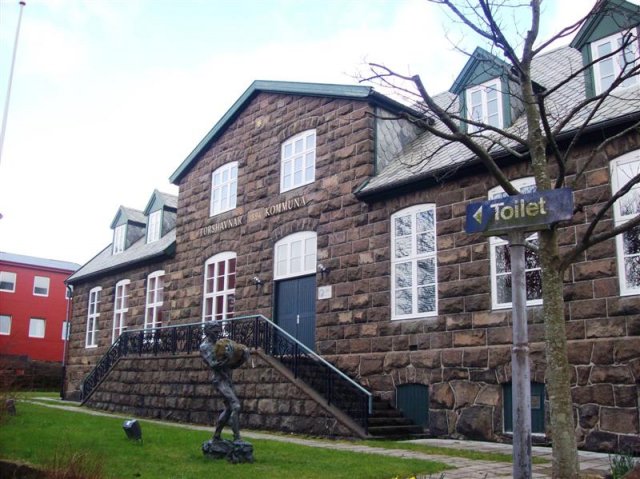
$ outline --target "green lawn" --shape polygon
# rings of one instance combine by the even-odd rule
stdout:
[[[434,474],[447,468],[445,464],[409,459],[398,459],[382,456],[316,448],[265,440],[250,440],[254,447],[255,463],[233,465],[223,461],[212,461],[204,457],[200,445],[210,437],[210,433],[154,424],[140,419],[144,440],[142,444],[127,439],[122,428],[122,419],[89,415],[57,410],[34,404],[19,402],[18,414],[0,427],[0,458],[25,461],[40,466],[51,466],[55,458],[81,457],[85,462],[102,464],[105,478],[124,479],[128,478],[197,479],[208,477],[227,477],[237,479],[287,479],[341,478],[350,479],[366,478],[379,479]]]

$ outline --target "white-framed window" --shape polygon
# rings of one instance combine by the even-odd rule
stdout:
[[[210,217],[220,213],[234,209],[237,203],[237,186],[238,162],[230,162],[216,169],[212,174],[211,186]]]
[[[275,265],[274,280],[311,274],[315,274],[316,270],[317,254],[317,236],[315,232],[308,231],[291,234],[275,243],[275,257],[274,261]]]
[[[406,208],[391,215],[391,281],[392,287],[391,302],[392,316],[393,320],[433,316],[437,314],[437,256],[436,233],[436,212],[434,204],[424,204]]]
[[[126,224],[115,227],[114,231],[113,250],[113,255],[118,254],[123,252],[125,248],[126,232]]]
[[[7,292],[15,292],[16,286],[16,272],[0,271],[0,291]]]
[[[466,90],[466,98],[467,118],[473,121],[480,122],[500,129],[503,125],[501,83],[501,79],[493,79],[489,81],[479,85],[471,87]],[[468,125],[468,132],[474,132],[480,130],[480,126]]]
[[[112,343],[116,341],[117,339],[127,327],[126,324],[126,319],[128,311],[128,303],[130,279],[126,279],[118,282],[115,287],[114,302],[114,315],[113,322]]]
[[[307,130],[290,138],[283,143],[281,149],[281,162],[280,191],[285,192],[313,182],[315,178],[316,148],[316,130]]]
[[[6,315],[2,314],[1,316],[0,314],[0,335],[10,335],[11,333],[11,328],[12,318],[10,315]]]
[[[44,338],[45,336],[46,320],[41,318],[30,318],[29,329],[29,337],[34,338]]]
[[[205,264],[204,275],[204,279],[203,322],[214,320],[223,320],[233,317],[235,298],[236,270],[236,254],[233,252],[222,252],[208,259]]]
[[[100,314],[99,310],[101,293],[102,287],[96,287],[91,289],[89,293],[87,322],[86,333],[85,347],[97,347],[98,322]]]
[[[618,274],[621,295],[631,295],[640,294],[640,226],[635,228],[623,234],[616,236]],[[618,157],[610,163],[613,193],[617,192],[633,178],[640,173],[640,149]],[[614,219],[616,227],[621,225],[640,214],[640,184],[636,183],[631,190],[627,193],[614,204]]]
[[[161,238],[162,216],[162,210],[158,210],[151,213],[148,218],[147,235],[147,244],[157,241]]]
[[[69,337],[69,331],[70,333],[69,326],[69,321],[63,321],[62,326],[61,335],[61,339],[64,341],[68,341]]]
[[[510,250],[507,240],[499,237],[490,237],[490,255],[491,277],[492,309],[503,309],[512,307],[512,282]],[[530,249],[525,249],[525,273],[527,306],[542,305],[542,272],[538,254]],[[535,180],[532,176],[511,181],[513,185],[523,194],[536,192]],[[508,196],[501,187],[495,187],[488,192],[488,199],[492,200]],[[537,244],[537,234],[535,233],[527,237],[527,241],[533,244]]]
[[[631,40],[627,46],[622,50],[615,54],[594,64],[594,70],[595,90],[597,95],[609,88],[614,80],[622,73],[628,72],[633,67],[638,64],[640,56],[638,44],[638,40],[635,29],[628,31],[619,32],[600,40],[596,41],[591,44],[591,51],[593,60],[596,60],[617,50],[621,47],[624,41],[629,41],[630,37],[625,36],[631,34]],[[624,88],[639,84],[639,80],[637,74],[623,82],[620,87]]]
[[[33,295],[38,296],[45,296],[45,297],[49,295],[50,279],[51,278],[39,276],[35,276],[34,279]]]
[[[164,273],[163,269],[152,273],[148,276],[147,281],[146,306],[145,309],[145,321],[144,325],[145,329],[157,328],[162,326],[162,317],[163,295],[164,283],[163,279]]]

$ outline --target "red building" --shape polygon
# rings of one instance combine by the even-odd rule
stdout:
[[[0,252],[0,355],[19,356],[26,356],[33,360],[57,362],[62,362],[67,325],[66,318],[68,303],[67,289],[64,282],[67,277],[79,268],[78,264],[67,262]]]

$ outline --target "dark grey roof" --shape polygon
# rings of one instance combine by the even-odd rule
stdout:
[[[70,272],[77,271],[80,267],[80,265],[76,263],[23,255],[3,252],[0,252],[0,261],[5,262],[17,263],[19,264],[40,267],[63,270]]]
[[[121,215],[124,215],[126,219],[126,222],[132,222],[137,223],[142,225],[146,225],[146,218],[145,213],[141,211],[130,207],[120,206],[111,224],[112,229],[116,227],[119,219]]]
[[[477,161],[476,156],[460,143],[449,143],[435,136],[431,133],[425,132],[410,144],[385,168],[376,176],[360,187],[357,193],[360,197],[374,196],[379,193],[429,178],[443,176],[464,166]],[[582,68],[582,58],[580,52],[570,47],[563,47],[537,57],[532,65],[532,75],[534,80],[543,87],[552,87],[567,77],[569,73]],[[596,128],[613,120],[635,115],[640,117],[640,86],[617,90],[606,100],[589,124]],[[552,120],[560,118],[571,108],[585,98],[585,84],[584,77],[581,73],[548,98],[546,104],[547,110]],[[439,104],[457,113],[459,109],[457,98],[448,91],[435,97]],[[582,123],[589,113],[590,109],[586,108],[563,129],[564,134],[573,131]],[[507,131],[526,135],[526,118],[522,114]],[[506,154],[506,150],[496,145],[491,150],[495,155]],[[506,142],[510,147],[514,147],[515,143]],[[487,139],[486,146],[491,145]]]
[[[155,189],[144,210],[143,214],[148,215],[156,200],[160,203],[165,207],[173,210],[177,210],[178,196],[173,195],[159,191],[160,190]]]
[[[106,273],[116,271],[123,268],[128,268],[152,259],[171,255],[175,247],[176,237],[175,228],[163,236],[160,240],[146,244],[146,237],[142,238],[124,251],[116,255],[112,254],[112,245],[108,246],[68,278],[67,282],[72,284],[77,282],[83,280]]]

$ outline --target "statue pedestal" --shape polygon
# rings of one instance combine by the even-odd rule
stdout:
[[[252,444],[242,441],[231,441],[224,439],[211,439],[203,443],[202,450],[204,455],[212,459],[225,459],[233,464],[248,462],[250,463],[254,461],[253,454],[253,448]]]

